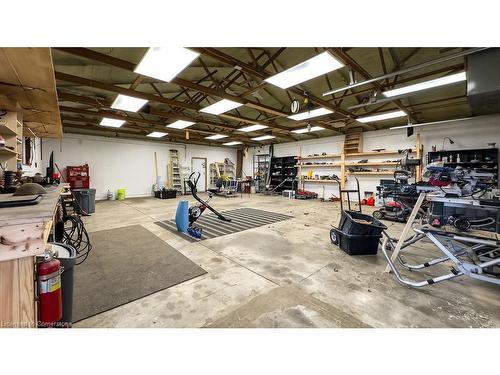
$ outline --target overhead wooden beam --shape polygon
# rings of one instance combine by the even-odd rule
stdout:
[[[97,125],[89,123],[83,125],[65,122],[63,120],[63,131],[66,133],[81,134],[92,135],[96,133],[100,136],[105,136],[115,138],[120,138],[137,139],[160,143],[176,143],[191,144],[208,145],[206,146],[214,145],[221,146],[213,142],[209,142],[198,138],[187,140],[179,138],[171,137],[168,135],[161,139],[148,137],[144,134],[139,133],[135,131],[119,128],[117,129],[101,127]]]
[[[93,80],[72,75],[55,71],[55,79],[79,85],[98,88],[103,90],[138,98],[161,103],[167,104],[171,106],[197,110],[199,107],[193,104],[181,102],[151,94],[125,88]]]
[[[153,130],[163,131],[174,134],[179,134],[184,135],[185,131],[181,129],[166,128],[166,124],[164,122],[137,117],[133,117],[106,110],[98,109],[95,111],[72,107],[60,106],[60,111],[64,113],[71,113],[97,117],[105,117],[140,124],[145,124],[159,127]],[[241,135],[230,133],[229,136],[234,139],[239,140],[248,144],[256,143],[249,138]],[[193,133],[198,133],[206,135],[214,134],[214,131],[207,131],[189,128],[189,131]]]
[[[184,88],[188,88],[209,95],[224,99],[232,100],[260,111],[283,117],[289,116],[288,114],[271,107],[227,93],[221,90],[218,90],[176,77],[169,83],[174,83]],[[127,61],[110,56],[85,48],[55,48],[57,49],[78,56],[100,62],[133,72],[135,68],[135,64]],[[108,89],[118,88],[122,91],[121,87],[106,84],[102,84],[98,86],[92,84],[96,82],[88,80],[85,83],[83,78],[78,81],[83,85],[100,88],[104,90],[113,91]],[[172,101],[172,99],[161,98],[155,95],[139,93],[145,95],[149,95],[150,99],[143,97],[144,99],[162,102],[171,105],[175,104],[164,102],[167,100]],[[71,78],[75,76],[64,75],[57,79],[63,80]],[[199,107],[194,108],[186,103],[182,103],[187,108],[198,110]],[[268,126],[272,128],[278,128],[276,124],[269,123]],[[134,96],[132,92],[124,95]],[[78,83],[76,79],[72,79],[74,83]],[[55,74],[57,78],[58,73]],[[175,101],[175,103],[181,103]]]
[[[182,120],[194,122],[205,125],[218,127],[232,131],[237,130],[237,126],[230,126],[226,124],[208,120],[200,116],[190,116],[176,113],[161,111],[151,107],[149,109],[149,114],[174,120]],[[111,110],[110,108],[111,102],[105,99],[83,96],[64,92],[59,89],[58,94],[59,100],[62,102],[66,101],[69,102],[80,103],[92,106],[98,108]],[[282,134],[275,134],[283,137],[290,134],[290,128],[281,125],[273,124],[273,127],[279,130]],[[246,123],[250,123],[250,119],[243,118],[229,115],[223,115],[222,117],[229,118],[233,120]],[[258,134],[264,135],[268,132],[255,132]],[[259,123],[267,125],[268,123],[264,121],[260,121]]]
[[[328,48],[328,51],[332,53],[336,57],[341,60],[344,64],[348,65],[359,74],[366,80],[374,78],[360,65],[349,55],[345,52],[338,48]],[[411,120],[415,121],[412,115],[410,110],[403,105],[400,100],[393,100],[393,103],[400,109],[406,112]],[[375,81],[370,84],[381,92],[385,89],[380,83]]]
[[[246,73],[263,80],[273,75],[260,67],[253,67],[253,66],[224,53],[214,48],[192,48],[196,51],[211,57],[221,62],[231,66],[238,66]],[[332,104],[309,93],[308,92],[308,97],[311,102],[336,112],[336,113],[348,118],[357,117],[350,113]],[[292,87],[285,90],[301,97],[305,97],[303,90],[295,87]]]

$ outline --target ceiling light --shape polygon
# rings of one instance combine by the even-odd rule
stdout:
[[[147,134],[147,137],[158,138],[160,138],[168,134],[169,133],[161,132],[155,132],[157,131]]]
[[[390,90],[383,92],[383,96],[390,97],[397,96],[432,88],[451,84],[461,82],[466,80],[466,72],[459,72],[461,73],[454,74],[447,76],[415,84],[396,89]]]
[[[218,115],[236,108],[242,106],[243,104],[232,101],[227,99],[224,99],[219,101],[200,110],[202,112],[209,113],[214,115]]]
[[[284,89],[301,83],[340,68],[344,66],[344,65],[327,52],[324,52],[279,73],[264,80],[274,85]]]
[[[140,110],[148,101],[146,100],[133,97],[119,94],[111,106],[111,108],[125,111],[136,112]]]
[[[151,47],[146,53],[135,69],[134,72],[139,74],[158,79],[162,81],[169,82],[196,59],[200,54],[182,47]]]
[[[126,121],[124,120],[113,119],[104,117],[101,121],[100,125],[103,126],[117,128],[121,127]]]
[[[172,128],[179,129],[183,129],[195,124],[195,122],[186,121],[182,120],[178,120],[171,124],[167,125],[167,127]]]
[[[301,134],[311,132],[324,130],[324,128],[319,126],[314,126],[309,129],[310,128],[306,128],[308,127],[300,129],[292,130],[293,133],[296,133]]]
[[[266,128],[268,128],[268,126],[259,124],[254,124],[256,125],[252,125],[238,129],[236,130],[240,131],[245,132],[250,132],[260,130]]]
[[[403,111],[399,110],[397,111],[387,112],[385,113],[371,116],[361,117],[357,118],[356,120],[362,123],[374,122],[379,121],[395,118],[407,116],[407,114]]]
[[[215,134],[210,136],[205,137],[206,139],[215,140],[216,140],[228,137],[228,135],[219,134]]]
[[[266,135],[262,136],[251,138],[253,140],[258,141],[262,141],[271,139],[275,138],[275,136],[269,135]]]
[[[233,141],[231,142],[223,143],[223,145],[228,146],[232,146],[242,144],[242,142],[240,141]]]
[[[321,116],[332,113],[334,112],[330,110],[322,107],[309,111],[300,113],[293,115],[287,117],[289,118],[298,121],[299,121]]]

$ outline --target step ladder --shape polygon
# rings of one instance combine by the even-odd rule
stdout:
[[[343,144],[344,153],[347,154],[357,153],[362,151],[362,128],[354,128],[348,133],[346,133],[345,137],[344,146]]]
[[[182,188],[182,184],[180,166],[179,158],[178,154],[178,150],[174,149],[169,149],[169,184],[170,188],[177,190],[181,195],[183,190]]]

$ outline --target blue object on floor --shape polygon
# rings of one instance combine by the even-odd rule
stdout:
[[[193,237],[199,239],[201,239],[202,233],[202,228],[200,227],[189,227],[187,231],[188,231],[188,235],[189,234]]]
[[[186,200],[181,200],[178,205],[176,212],[175,220],[177,229],[180,232],[187,232],[189,225],[189,216],[188,212],[189,210],[189,206],[188,208],[189,202]]]

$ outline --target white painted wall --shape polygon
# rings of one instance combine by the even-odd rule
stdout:
[[[414,128],[414,136],[406,137],[406,129],[372,131],[363,133],[364,150],[368,151],[378,148],[385,148],[389,150],[395,150],[415,147],[417,133],[421,134],[421,142],[424,147],[424,155],[431,150],[432,145],[436,145],[438,150],[442,148],[443,138],[447,136],[453,139],[455,144],[445,144],[445,149],[449,150],[464,148],[484,148],[488,142],[496,142],[500,147],[500,116],[490,116],[486,117],[479,117],[461,122],[451,122]],[[340,153],[344,139],[344,135],[325,138],[279,144],[274,145],[274,156],[281,156],[329,153]],[[376,188],[381,178],[391,178],[391,176],[358,176],[362,194],[366,191],[376,192]],[[325,184],[305,183],[305,189],[316,192],[321,198],[324,185],[326,199],[333,194],[338,195],[338,189],[336,185]],[[257,153],[268,153],[268,147],[249,149],[243,163],[243,172],[251,177],[253,168],[253,155]],[[335,173],[340,177],[340,167],[332,167],[331,169],[323,168],[313,169],[313,174],[326,175]],[[391,159],[398,159],[398,155],[390,155],[385,157],[369,157],[369,161],[375,161]],[[355,180],[348,177],[347,188],[355,188]],[[350,158],[347,160],[355,162],[363,158]],[[303,175],[307,170],[303,169]]]
[[[43,171],[47,165],[50,153],[54,150],[54,160],[61,169],[64,177],[66,175],[65,166],[89,164],[91,180],[90,181],[91,187],[96,189],[96,199],[102,199],[106,197],[109,188],[115,195],[118,188],[126,188],[126,197],[151,196],[152,185],[155,181],[154,151],[157,155],[159,172],[165,183],[167,176],[167,162],[169,149],[178,149],[181,165],[191,168],[191,157],[206,157],[208,164],[223,161],[226,157],[236,164],[236,150],[228,147],[211,147],[199,145],[170,144],[124,139],[116,139],[94,136],[71,134],[64,134],[62,141],[51,139],[43,139],[43,159],[40,164]]]

